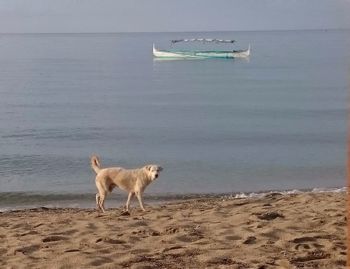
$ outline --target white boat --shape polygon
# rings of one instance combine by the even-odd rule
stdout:
[[[203,51],[197,50],[199,51],[173,50],[160,50],[155,47],[155,44],[153,44],[153,53],[154,57],[160,58],[177,59],[191,59],[195,58],[199,59],[212,58],[244,58],[249,57],[250,53],[250,46],[249,44],[248,49],[244,50],[217,50]],[[183,39],[179,40],[172,40],[172,43],[183,42],[197,41],[206,42],[227,43],[231,43],[235,42],[232,40],[208,39]]]

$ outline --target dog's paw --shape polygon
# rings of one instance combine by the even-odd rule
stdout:
[[[130,216],[130,212],[128,211],[123,211],[119,214],[122,216]]]

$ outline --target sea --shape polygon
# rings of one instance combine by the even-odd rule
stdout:
[[[120,166],[127,168],[141,167],[149,163],[161,165],[164,169],[159,178],[145,191],[145,202],[152,203],[184,198],[213,196],[234,197],[274,191],[329,190],[336,191],[343,190],[346,185],[346,159],[350,66],[350,30],[300,30],[294,31],[265,31],[79,34],[0,34],[0,211],[26,207],[94,207],[96,188],[89,158],[93,154],[99,155],[103,167]],[[246,59],[218,59],[164,60],[154,59],[152,53],[153,44],[160,49],[245,49],[251,45],[251,56]],[[234,44],[179,43],[172,45],[170,40],[184,38],[216,38],[237,40]],[[107,203],[107,207],[117,206],[125,202],[127,194],[115,189]]]

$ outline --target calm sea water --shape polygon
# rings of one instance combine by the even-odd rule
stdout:
[[[164,167],[164,173],[146,192],[155,194],[224,193],[278,189],[298,189],[320,187],[341,187],[345,185],[346,138],[350,52],[350,31],[273,31],[264,32],[159,33],[121,34],[68,34],[0,35],[0,193],[15,203],[17,192],[47,195],[77,193],[83,196],[95,192],[94,176],[89,164],[89,156],[93,153],[100,155],[103,166],[137,167],[149,163],[158,163]],[[165,49],[170,48],[169,39],[193,37],[236,39],[235,49],[244,49],[251,43],[252,54],[249,59],[228,59],[157,61],[152,56],[152,44]],[[227,45],[214,45],[224,50]]]

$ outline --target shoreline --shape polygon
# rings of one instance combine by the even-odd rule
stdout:
[[[284,195],[276,193],[271,193],[259,198],[203,198],[157,204],[146,204],[146,212],[142,212],[136,204],[131,208],[131,215],[123,215],[120,208],[108,208],[106,213],[102,214],[93,209],[55,208],[41,208],[4,212],[0,213],[0,237],[3,243],[0,249],[0,267],[9,268],[27,268],[31,267],[48,268],[75,268],[79,267],[114,268],[287,268],[345,268],[346,259],[346,192],[308,192]]]
[[[95,193],[69,193],[41,192],[0,192],[0,212],[4,212],[40,208],[79,208],[84,209],[95,208]],[[247,192],[209,193],[186,193],[182,194],[176,193],[145,193],[145,202],[152,205],[170,202],[178,202],[195,199],[209,198],[228,199],[251,198],[261,198],[272,193],[277,193],[285,195],[301,193],[346,192],[348,187],[321,187],[302,189],[272,190],[267,190]],[[125,204],[127,197],[126,193],[116,191],[107,197],[106,203],[108,207],[122,206]],[[137,204],[136,198],[131,202]]]

